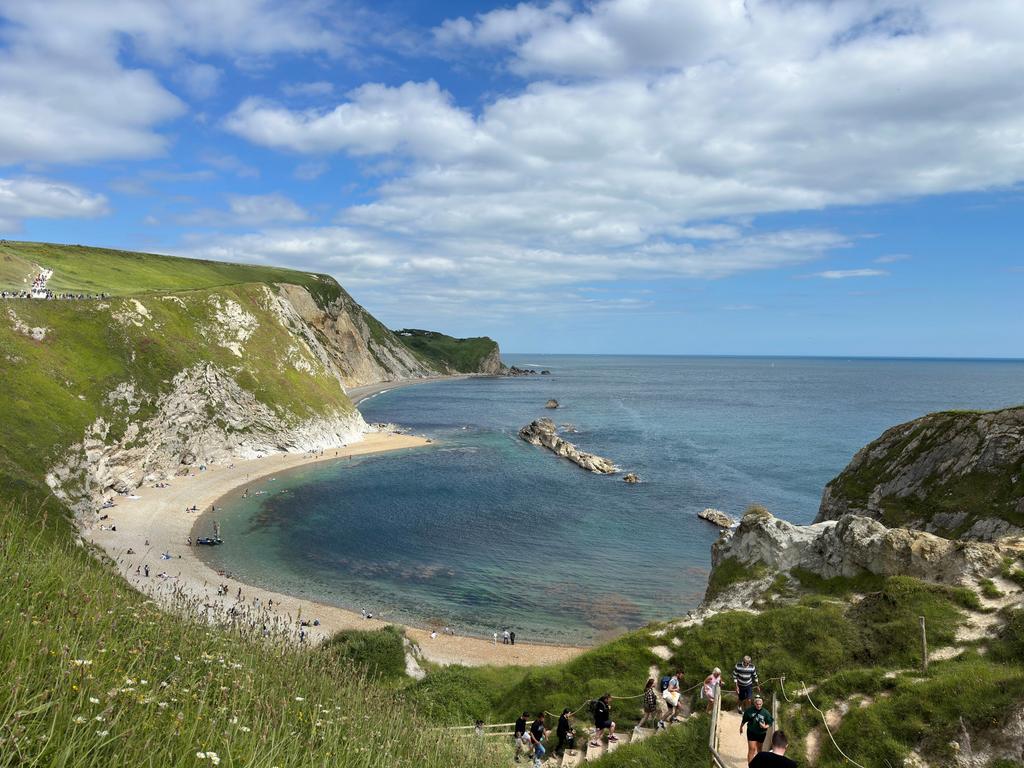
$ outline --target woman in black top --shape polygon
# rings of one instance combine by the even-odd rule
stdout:
[[[594,714],[595,730],[594,739],[590,744],[596,747],[600,746],[600,738],[606,731],[608,741],[619,741],[615,734],[616,725],[611,719],[610,713],[611,705],[611,694],[605,694],[602,698],[595,703]]]
[[[562,754],[567,747],[571,750],[575,749],[575,735],[570,720],[570,710],[567,708],[562,712],[557,725],[556,733],[558,740],[554,754]]]

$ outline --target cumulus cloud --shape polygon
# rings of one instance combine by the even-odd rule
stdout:
[[[463,106],[434,81],[364,85],[330,108],[298,110],[260,100],[245,100],[226,120],[228,130],[261,145],[317,157],[337,153],[382,159],[376,199],[342,212],[342,225],[434,242],[471,241],[486,253],[529,263],[528,253],[546,252],[562,264],[580,261],[605,274],[613,260],[624,275],[635,261],[662,260],[680,274],[718,275],[732,271],[731,258],[753,269],[746,223],[758,215],[885,202],[908,197],[1013,185],[1024,173],[1024,15],[1016,2],[994,0],[982,10],[949,0],[841,3],[710,0],[695,2],[600,0],[574,11],[562,4],[529,4],[442,24],[434,36],[454,49],[504,51],[510,67],[533,78],[521,90],[489,97],[476,109]],[[693,246],[701,241],[724,244],[722,248]]]
[[[295,223],[309,221],[310,215],[300,206],[286,196],[276,193],[261,195],[228,195],[228,210],[203,209],[180,218],[183,224],[205,226],[264,226],[276,223]]]
[[[73,185],[41,178],[0,178],[0,229],[18,230],[24,220],[36,218],[94,218],[109,213],[108,203],[103,195],[93,194]]]
[[[186,60],[183,55],[264,56],[280,52],[344,52],[346,40],[316,2],[285,3],[274,0],[224,0],[214,3],[182,3],[171,0],[49,0],[44,3],[19,0],[0,0],[0,164],[33,163],[81,163],[103,159],[151,157],[167,150],[167,140],[156,128],[186,111],[184,103],[139,63],[158,63],[179,68],[179,82],[192,97],[205,98],[216,92],[220,70],[207,63]],[[133,66],[124,63],[126,49],[132,53]]]

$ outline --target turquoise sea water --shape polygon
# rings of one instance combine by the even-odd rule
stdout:
[[[253,484],[248,500],[235,493],[217,513],[227,544],[202,554],[244,581],[408,623],[454,627],[462,633],[486,635],[509,626],[524,640],[589,643],[653,620],[679,616],[698,603],[705,588],[714,529],[694,515],[709,505],[736,515],[755,502],[796,523],[813,520],[824,484],[843,468],[856,450],[892,425],[941,408],[988,409],[1024,402],[1024,362],[773,358],[553,356],[505,356],[507,363],[550,368],[551,377],[479,379],[425,384],[384,393],[360,405],[367,420],[398,422],[437,440],[431,447],[306,467]],[[640,486],[588,473],[516,438],[517,428],[543,415],[578,427],[571,440],[642,476]],[[564,406],[553,413],[542,406],[553,396]]]

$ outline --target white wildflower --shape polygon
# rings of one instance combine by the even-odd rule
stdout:
[[[102,738],[108,736],[110,732],[109,730],[96,730],[96,735]]]
[[[79,715],[73,718],[73,722],[76,724],[83,724],[87,722],[87,718],[83,716]]]
[[[294,701],[301,702],[305,701],[305,698],[300,696],[296,696]]]
[[[95,705],[100,703],[99,699],[95,697],[89,697],[89,701],[90,703]]]
[[[74,659],[72,663],[77,666],[91,666],[93,662],[91,660],[83,659]]]

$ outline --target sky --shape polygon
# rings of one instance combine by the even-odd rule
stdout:
[[[290,0],[0,0],[0,236],[286,266],[331,274],[387,326],[430,328],[460,336],[491,335],[508,352],[1024,357],[1024,5],[1018,0],[603,0],[524,3]]]

